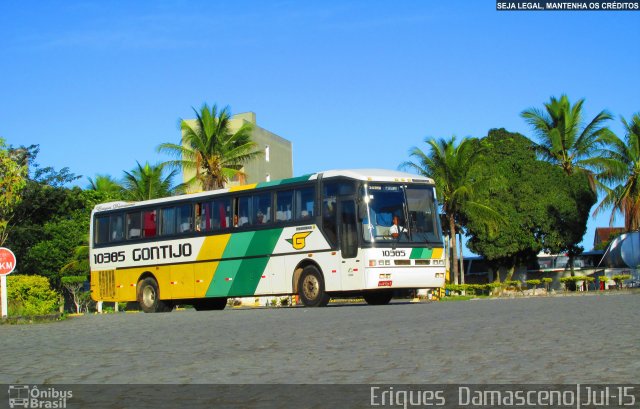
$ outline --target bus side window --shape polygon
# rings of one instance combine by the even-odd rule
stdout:
[[[264,193],[262,194],[257,194],[252,197],[253,201],[253,211],[252,215],[256,215],[252,223],[256,225],[260,225],[270,223],[271,219],[271,193]]]
[[[135,239],[141,237],[141,212],[135,212],[133,213],[126,213],[126,221],[127,239]]]
[[[194,222],[194,227],[195,231],[206,231],[211,230],[211,210],[212,202],[201,202],[195,204],[194,209],[195,213]]]
[[[94,242],[97,244],[101,244],[109,242],[109,220],[110,222],[109,216],[103,216],[101,217],[96,217],[95,221],[94,230]]]
[[[193,230],[192,215],[192,208],[191,204],[183,204],[178,207],[177,221],[178,233],[184,233],[189,232]]]
[[[237,223],[237,227],[246,226],[250,224],[250,220],[251,211],[250,207],[251,201],[249,196],[244,196],[246,197],[241,197],[237,199],[238,205],[236,216],[238,217]]]
[[[176,209],[172,207],[167,208],[163,208],[161,211],[161,235],[165,236],[172,235],[176,233],[176,217],[175,219],[176,213]]]
[[[110,234],[109,232],[110,241],[114,242],[122,240],[124,237],[124,229],[123,216],[124,215],[120,214],[110,216]]]
[[[212,204],[211,215],[211,227],[213,230],[222,229],[229,227],[232,221],[230,220],[231,200],[228,198],[223,198],[219,199],[215,199]]]
[[[292,220],[293,202],[293,190],[287,190],[285,191],[281,191],[276,193],[276,222],[284,222]]]
[[[143,231],[143,237],[155,237],[157,232],[156,214],[156,210],[149,211],[142,211]]]
[[[308,188],[298,189],[295,192],[296,197],[295,206],[296,206],[295,217],[296,220],[304,220],[311,219],[313,216],[315,200],[315,190],[312,186]]]

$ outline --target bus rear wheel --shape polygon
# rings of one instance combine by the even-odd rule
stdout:
[[[364,300],[370,305],[385,305],[389,303],[393,296],[393,291],[387,290],[383,290],[381,291],[369,291],[364,293],[363,296]]]
[[[222,310],[226,307],[227,303],[227,298],[209,298],[200,300],[194,302],[193,306],[196,311]]]
[[[159,288],[156,280],[150,276],[141,280],[138,284],[137,300],[140,307],[145,313],[170,312],[173,308],[172,302],[166,302],[159,299]]]
[[[298,294],[303,304],[307,307],[323,307],[327,305],[330,299],[330,295],[326,293],[323,277],[322,275],[315,266],[309,265],[303,269],[298,282]]]

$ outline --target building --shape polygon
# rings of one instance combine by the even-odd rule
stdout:
[[[262,155],[246,164],[242,170],[246,177],[235,178],[229,182],[230,186],[255,183],[273,180],[293,177],[293,168],[292,143],[288,140],[280,136],[257,125],[256,118],[256,114],[252,112],[247,112],[234,115],[230,118],[229,124],[231,132],[237,131],[240,127],[246,123],[252,124],[253,130],[252,135],[252,139],[263,153]],[[187,170],[183,172],[183,182],[190,179],[195,175],[195,170]]]
[[[604,243],[608,243],[614,238],[625,232],[625,229],[622,227],[598,227],[595,232],[594,239],[594,249],[598,247]]]

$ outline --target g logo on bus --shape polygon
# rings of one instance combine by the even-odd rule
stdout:
[[[313,232],[309,231],[305,231],[303,232],[299,232],[294,234],[291,239],[286,239],[286,241],[290,243],[293,247],[294,249],[299,250],[303,249],[306,245],[306,237],[310,235]]]

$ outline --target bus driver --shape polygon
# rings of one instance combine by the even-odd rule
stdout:
[[[393,223],[391,227],[389,229],[389,233],[392,237],[392,238],[396,239],[398,238],[400,233],[406,233],[407,231],[405,228],[399,225],[399,220],[398,216],[393,216]]]

